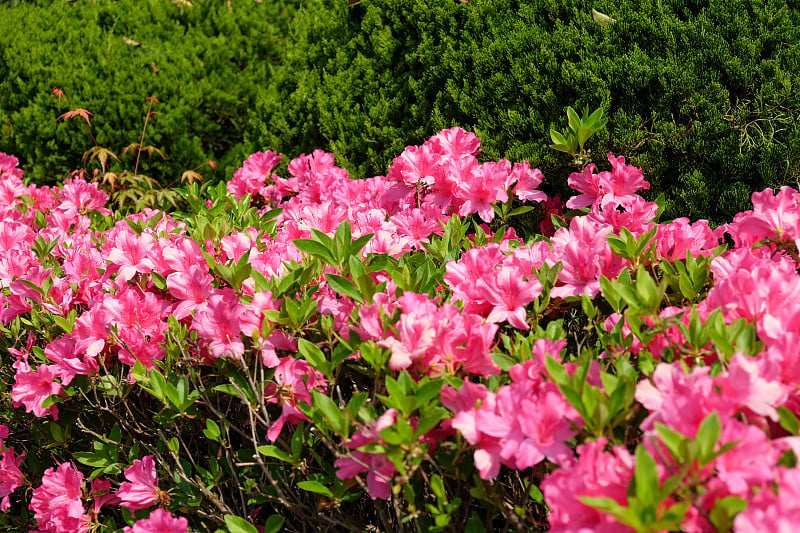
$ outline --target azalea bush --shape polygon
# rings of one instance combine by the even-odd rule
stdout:
[[[799,193],[790,188],[753,194],[753,207],[717,229],[702,220],[660,220],[661,206],[637,195],[649,186],[642,172],[618,155],[567,176],[574,193],[564,204],[540,191],[545,176],[527,162],[477,161],[481,141],[473,134],[453,127],[399,153],[385,175],[356,180],[319,149],[286,162],[272,150],[252,154],[227,183],[184,186],[182,212],[146,210],[123,217],[110,211],[97,184],[73,177],[56,187],[26,186],[16,157],[0,155],[0,315],[4,336],[0,438],[0,522],[5,528],[46,532],[325,531],[753,531],[786,529],[799,520],[797,345],[800,336]],[[522,239],[513,226],[522,213],[539,221],[539,232]]]

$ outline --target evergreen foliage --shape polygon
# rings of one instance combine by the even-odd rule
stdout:
[[[588,2],[577,0],[419,0],[364,0],[353,5],[337,0],[309,0],[293,22],[285,58],[259,97],[247,137],[259,146],[294,155],[320,147],[333,151],[339,163],[358,175],[383,174],[395,155],[446,127],[460,126],[482,137],[485,159],[528,160],[543,170],[553,192],[565,193],[570,159],[548,148],[551,125],[560,131],[565,125],[565,107],[604,109],[609,126],[589,142],[595,164],[606,167],[605,152],[623,155],[642,169],[652,185],[651,194],[666,193],[668,217],[685,216],[723,222],[749,206],[750,192],[796,182],[800,176],[800,12],[791,0],[631,0]],[[604,25],[593,19],[592,8],[615,19]]]
[[[212,159],[219,163],[219,174],[229,175],[253,149],[242,144],[242,136],[258,90],[269,77],[285,39],[286,29],[298,2],[289,0],[278,3],[247,0],[216,1],[106,0],[67,2],[62,0],[30,2],[0,7],[0,151],[17,155],[26,169],[26,177],[38,183],[53,183],[81,166],[81,156],[93,144],[76,120],[56,120],[70,108],[50,93],[56,85],[78,106],[93,113],[92,126],[99,144],[119,154],[124,147],[139,142],[150,95],[163,102],[153,109],[161,114],[150,121],[144,143],[162,150],[168,161],[164,162],[154,155],[151,166],[144,156],[143,171],[165,184],[175,181],[185,171]]]

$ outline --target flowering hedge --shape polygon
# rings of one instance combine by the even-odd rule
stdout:
[[[800,521],[798,393],[800,194],[790,188],[753,194],[753,208],[718,229],[686,219],[658,222],[659,206],[636,193],[649,187],[640,170],[609,154],[609,171],[590,166],[567,181],[578,192],[563,205],[537,190],[544,176],[526,162],[478,162],[479,139],[455,127],[401,153],[383,176],[354,181],[322,150],[291,160],[286,178],[273,173],[282,157],[271,151],[253,154],[225,185],[183,188],[187,211],[173,214],[150,210],[119,219],[105,207],[106,195],[96,184],[73,178],[56,187],[24,186],[16,157],[0,155],[0,318],[4,335],[0,481],[0,525],[43,532],[227,530],[231,532],[324,530],[521,531],[775,531]],[[523,240],[509,223],[515,216],[533,210],[541,216],[541,234]]]

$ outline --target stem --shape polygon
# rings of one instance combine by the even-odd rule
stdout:
[[[145,118],[145,121],[138,149],[134,172],[134,175],[138,174],[138,167],[140,159],[141,151],[142,151],[145,134],[150,116],[151,116],[152,105],[155,98],[153,97],[148,98],[149,104],[148,111]]]

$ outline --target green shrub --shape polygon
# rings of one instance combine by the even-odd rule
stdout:
[[[26,169],[26,177],[38,183],[51,183],[81,166],[81,155],[93,144],[77,122],[56,120],[70,108],[51,94],[54,85],[65,92],[77,107],[93,112],[92,126],[99,144],[119,154],[125,146],[139,141],[150,95],[163,103],[154,109],[160,113],[149,125],[146,142],[165,152],[166,163],[155,157],[150,167],[145,160],[143,171],[165,185],[212,158],[228,176],[253,149],[241,142],[256,93],[269,77],[285,38],[287,25],[299,2],[292,0],[277,3],[248,0],[176,2],[156,0],[107,0],[67,2],[61,1],[25,3],[0,7],[0,151],[17,154]]]
[[[653,197],[660,191],[667,195],[667,216],[686,216],[722,222],[748,206],[750,192],[796,182],[800,176],[800,98],[797,74],[800,68],[800,12],[785,0],[638,1],[510,0],[431,1],[365,0],[351,7],[339,0],[309,0],[292,25],[285,58],[260,96],[247,136],[258,145],[294,155],[322,147],[334,152],[338,162],[361,176],[382,173],[395,155],[446,127],[460,126],[482,136],[485,159],[529,160],[550,176],[561,176],[571,163],[570,157],[548,149],[550,127],[564,128],[564,108],[602,107],[610,120],[608,128],[590,141],[594,162],[603,167],[606,153],[624,154],[646,172]],[[616,20],[604,26],[593,19],[593,7]],[[566,183],[551,183],[554,192],[566,192]]]

